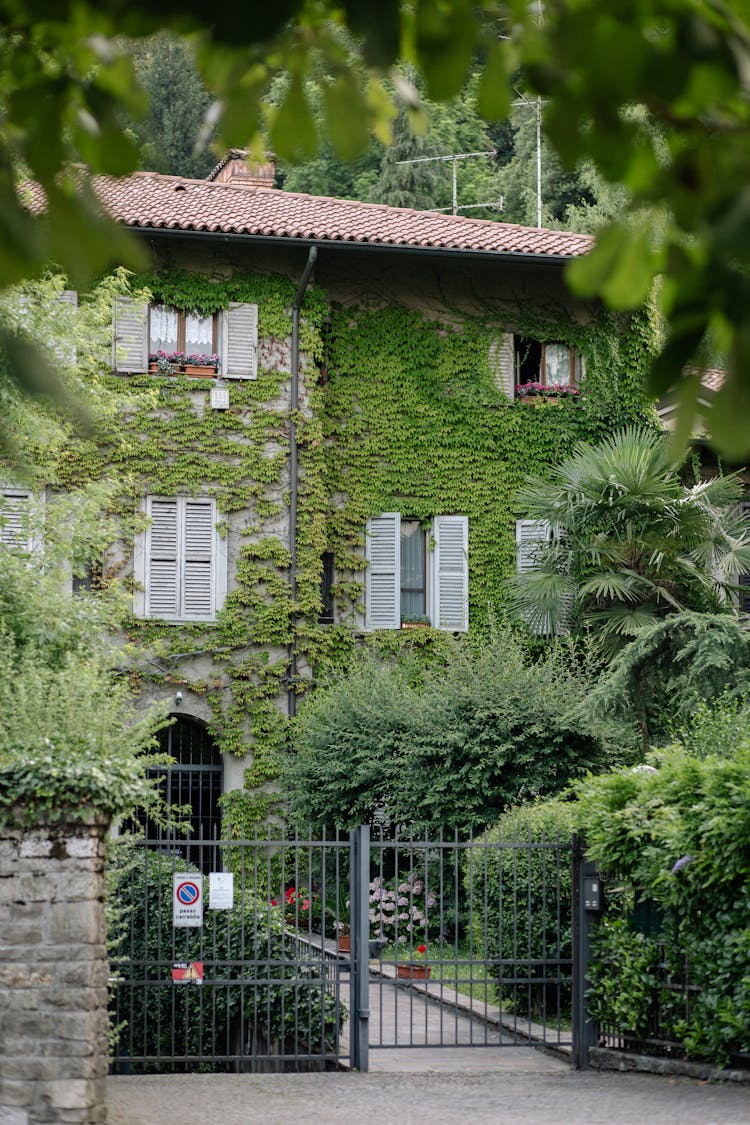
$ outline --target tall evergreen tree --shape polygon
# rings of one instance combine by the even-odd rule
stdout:
[[[158,172],[195,178],[205,178],[215,163],[214,155],[205,150],[197,152],[195,147],[202,129],[211,98],[198,73],[187,41],[168,33],[160,33],[138,42],[134,49],[133,60],[139,78],[149,95],[150,103],[147,117],[131,126],[140,145],[142,165]]]
[[[435,209],[438,205],[439,174],[437,162],[405,164],[399,162],[435,155],[433,147],[411,131],[406,114],[402,109],[394,123],[392,144],[385,152],[381,165],[379,181],[370,194],[370,201],[398,207],[406,207],[421,210]]]

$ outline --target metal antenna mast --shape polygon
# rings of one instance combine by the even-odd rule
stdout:
[[[452,215],[457,215],[459,210],[464,210],[485,207],[492,207],[503,210],[503,200],[501,196],[498,202],[494,201],[469,205],[463,205],[459,208],[457,201],[457,160],[480,157],[493,158],[497,156],[496,150],[489,151],[457,154],[444,156],[425,157],[399,161],[396,164],[405,165],[426,162],[452,162],[452,208],[438,208],[434,210],[443,211],[452,210]]]
[[[536,114],[536,162],[537,202],[537,227],[542,228],[542,222],[541,149],[542,99],[538,95],[534,103],[526,98],[518,89],[516,92],[520,100],[513,102],[513,106],[533,109]]]

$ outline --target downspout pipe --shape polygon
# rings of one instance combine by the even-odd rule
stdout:
[[[313,245],[309,249],[307,261],[299,283],[292,311],[291,365],[289,455],[290,493],[289,509],[290,593],[293,603],[297,598],[297,540],[298,518],[298,452],[296,428],[296,419],[299,408],[299,335],[300,313],[308,283],[318,254],[317,246]],[[290,648],[289,675],[287,698],[287,711],[290,718],[296,714],[296,694],[297,660],[296,637],[294,635]]]

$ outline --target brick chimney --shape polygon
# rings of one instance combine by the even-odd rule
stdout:
[[[232,183],[254,188],[267,189],[272,187],[275,174],[275,159],[272,154],[268,154],[268,161],[264,163],[252,162],[248,164],[246,150],[232,149],[226,155],[207,177],[209,181],[220,183]]]

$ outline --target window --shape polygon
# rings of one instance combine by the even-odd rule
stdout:
[[[325,552],[321,558],[322,568],[320,594],[322,610],[318,620],[320,624],[334,624],[334,597],[333,593],[334,573],[334,552]]]
[[[226,541],[217,533],[215,503],[211,498],[174,497],[170,498],[148,497],[145,502],[145,510],[151,521],[149,527],[138,537],[134,559],[134,576],[138,587],[134,599],[134,611],[138,616],[184,621],[212,621],[223,604],[226,593]]]
[[[121,296],[116,299],[114,312],[113,369],[125,373],[142,373],[148,371],[148,354],[161,350],[168,352],[179,351],[188,354],[219,354],[219,374],[225,378],[257,379],[258,321],[258,308],[256,304],[231,303],[227,308],[212,316],[180,313],[163,305],[149,306],[130,297]]]
[[[516,383],[539,382],[547,386],[554,384],[576,386],[580,383],[585,373],[584,361],[578,350],[560,342],[543,343],[529,338],[516,335],[514,340]]]
[[[168,353],[176,352],[207,355],[214,354],[217,348],[216,333],[216,323],[217,319],[216,315],[202,316],[197,314],[180,312],[163,305],[153,305],[149,311],[149,353],[164,351]]]
[[[426,617],[434,627],[452,631],[466,631],[468,627],[468,521],[465,516],[447,515],[434,517],[429,534],[419,521],[403,517],[398,513],[386,513],[368,520],[366,536],[365,609],[365,627],[369,629],[398,629],[405,617]]]
[[[179,853],[205,873],[222,870],[221,851],[214,842],[221,837],[221,814],[219,805],[223,784],[223,766],[221,756],[203,725],[187,716],[172,714],[172,724],[158,733],[159,751],[177,760],[173,766],[152,768],[147,771],[149,777],[156,778],[166,805],[180,823],[189,825],[191,836],[186,840],[183,832],[164,825],[163,821],[150,819],[146,813],[140,813],[137,821],[125,827],[143,830],[147,846],[168,848]]]

